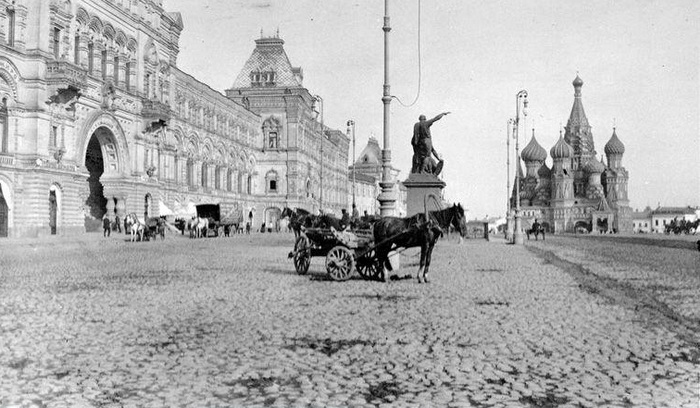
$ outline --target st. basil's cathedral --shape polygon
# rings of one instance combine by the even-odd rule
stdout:
[[[625,152],[625,147],[618,137],[614,127],[612,135],[604,148],[607,164],[602,156],[598,159],[590,126],[584,111],[581,90],[584,82],[577,76],[573,82],[575,93],[574,103],[564,133],[549,151],[553,164],[551,169],[546,165],[547,152],[537,141],[533,132],[532,139],[522,151],[520,157],[526,168],[524,176],[520,160],[517,169],[520,181],[520,206],[524,229],[536,220],[552,233],[575,232],[632,232],[632,214],[628,199],[628,172],[622,165],[622,157]],[[515,207],[515,187],[511,196],[511,207]]]

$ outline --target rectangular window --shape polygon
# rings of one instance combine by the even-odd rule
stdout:
[[[77,65],[81,64],[80,63],[80,36],[76,35],[74,41],[75,39],[74,56],[74,63]]]
[[[89,42],[88,47],[88,74],[93,74],[94,66],[94,44]]]
[[[50,147],[56,147],[57,145],[57,133],[58,127],[56,126],[52,126],[49,143]]]
[[[269,190],[274,192],[275,191],[277,190],[276,180],[270,180]]]
[[[119,84],[119,57],[115,55],[113,62],[113,72],[114,84],[117,85]]]
[[[11,9],[7,9],[8,25],[8,40],[7,42],[9,46],[14,46],[15,44],[15,27],[16,21],[15,14],[15,10]]]
[[[278,147],[277,142],[277,132],[269,132],[269,142],[268,147],[274,149]]]
[[[131,62],[126,62],[125,65],[125,77],[124,79],[125,83],[125,87],[128,91],[130,87],[131,65]]]
[[[61,30],[58,28],[54,28],[53,33],[53,51],[54,59],[59,59],[60,57],[60,44]]]
[[[107,79],[107,52],[108,51],[104,50],[101,53],[101,65],[102,75],[102,79],[105,80]]]

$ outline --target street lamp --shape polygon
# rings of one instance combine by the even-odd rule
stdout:
[[[515,137],[515,150],[516,170],[515,185],[516,189],[515,214],[515,229],[513,237],[513,243],[516,245],[521,245],[524,243],[524,239],[522,230],[520,208],[520,177],[519,170],[520,166],[519,151],[519,130],[521,106],[521,100],[523,116],[526,117],[527,113],[528,102],[527,98],[528,94],[526,90],[521,90],[516,95],[516,117],[514,123],[513,130]]]
[[[510,118],[507,123],[507,202],[506,225],[506,241],[510,243],[513,239],[513,215],[511,205],[511,194],[512,194],[510,186],[510,145],[511,133],[515,120],[512,118]]]
[[[352,204],[353,210],[356,206],[355,185],[356,180],[355,177],[355,124],[354,120],[347,120],[347,132],[349,135],[352,131],[352,137],[353,149],[352,158],[353,156],[352,163]]]
[[[318,95],[314,95],[313,98],[312,109],[315,115],[316,120],[320,116],[321,131],[320,148],[320,170],[319,199],[319,211],[323,214],[323,184],[324,162],[324,155],[325,133],[324,124],[323,99]]]

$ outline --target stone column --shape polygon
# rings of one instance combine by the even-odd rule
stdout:
[[[75,45],[78,49],[78,59],[77,64],[87,70],[88,52],[88,45],[87,47],[88,40],[87,35],[83,33],[79,33],[78,38],[78,43]]]
[[[106,205],[107,211],[107,217],[112,221],[114,220],[115,210],[115,206],[114,199],[110,197],[107,201]]]
[[[125,74],[126,76],[125,67],[126,61],[128,61],[128,57],[123,53],[118,53],[119,62],[119,66],[114,68],[115,72],[118,72],[118,81],[115,81],[115,86],[122,88],[125,86]]]
[[[98,42],[93,42],[93,57],[92,55],[93,68],[92,75],[98,78],[102,78],[102,67],[101,63],[102,59],[102,53],[104,46]]]
[[[115,54],[114,50],[110,47],[106,47],[106,53],[105,58],[106,56],[105,67],[106,71],[104,75],[105,80],[113,80],[114,76],[114,58]]]
[[[130,62],[130,70],[128,74],[129,78],[129,86],[127,87],[127,91],[132,92],[137,86],[136,80],[137,76],[136,77],[137,68],[136,59],[132,59],[128,62]]]

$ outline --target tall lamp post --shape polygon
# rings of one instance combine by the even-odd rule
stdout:
[[[521,222],[520,205],[520,175],[519,171],[520,167],[519,152],[519,131],[521,107],[521,101],[522,103],[522,113],[525,118],[527,114],[528,101],[527,98],[528,94],[526,90],[521,90],[516,95],[516,117],[514,123],[513,130],[515,138],[515,150],[516,170],[515,185],[516,189],[515,214],[515,229],[513,237],[513,243],[516,245],[523,245],[524,241]]]
[[[390,104],[392,99],[390,90],[389,77],[389,33],[391,30],[389,12],[389,0],[385,0],[385,13],[382,30],[384,31],[384,78],[382,102],[383,102],[383,139],[382,162],[381,192],[378,198],[380,205],[380,216],[394,216],[396,198],[394,190],[394,184],[391,174],[391,158],[390,135]]]
[[[354,120],[347,120],[347,132],[349,135],[352,131],[352,143],[353,147],[352,160],[352,204],[353,210],[356,206],[355,183],[356,182],[355,177],[355,124]]]
[[[513,216],[511,204],[511,193],[512,195],[510,184],[510,145],[511,133],[514,123],[515,122],[513,118],[510,118],[507,123],[507,191],[507,202],[506,225],[506,241],[512,244],[513,238],[513,233],[514,229],[513,222]]]
[[[320,145],[320,173],[319,196],[319,211],[323,214],[323,185],[324,163],[324,155],[325,133],[324,124],[323,99],[318,95],[314,95],[312,109],[317,119],[320,113],[321,134]]]

